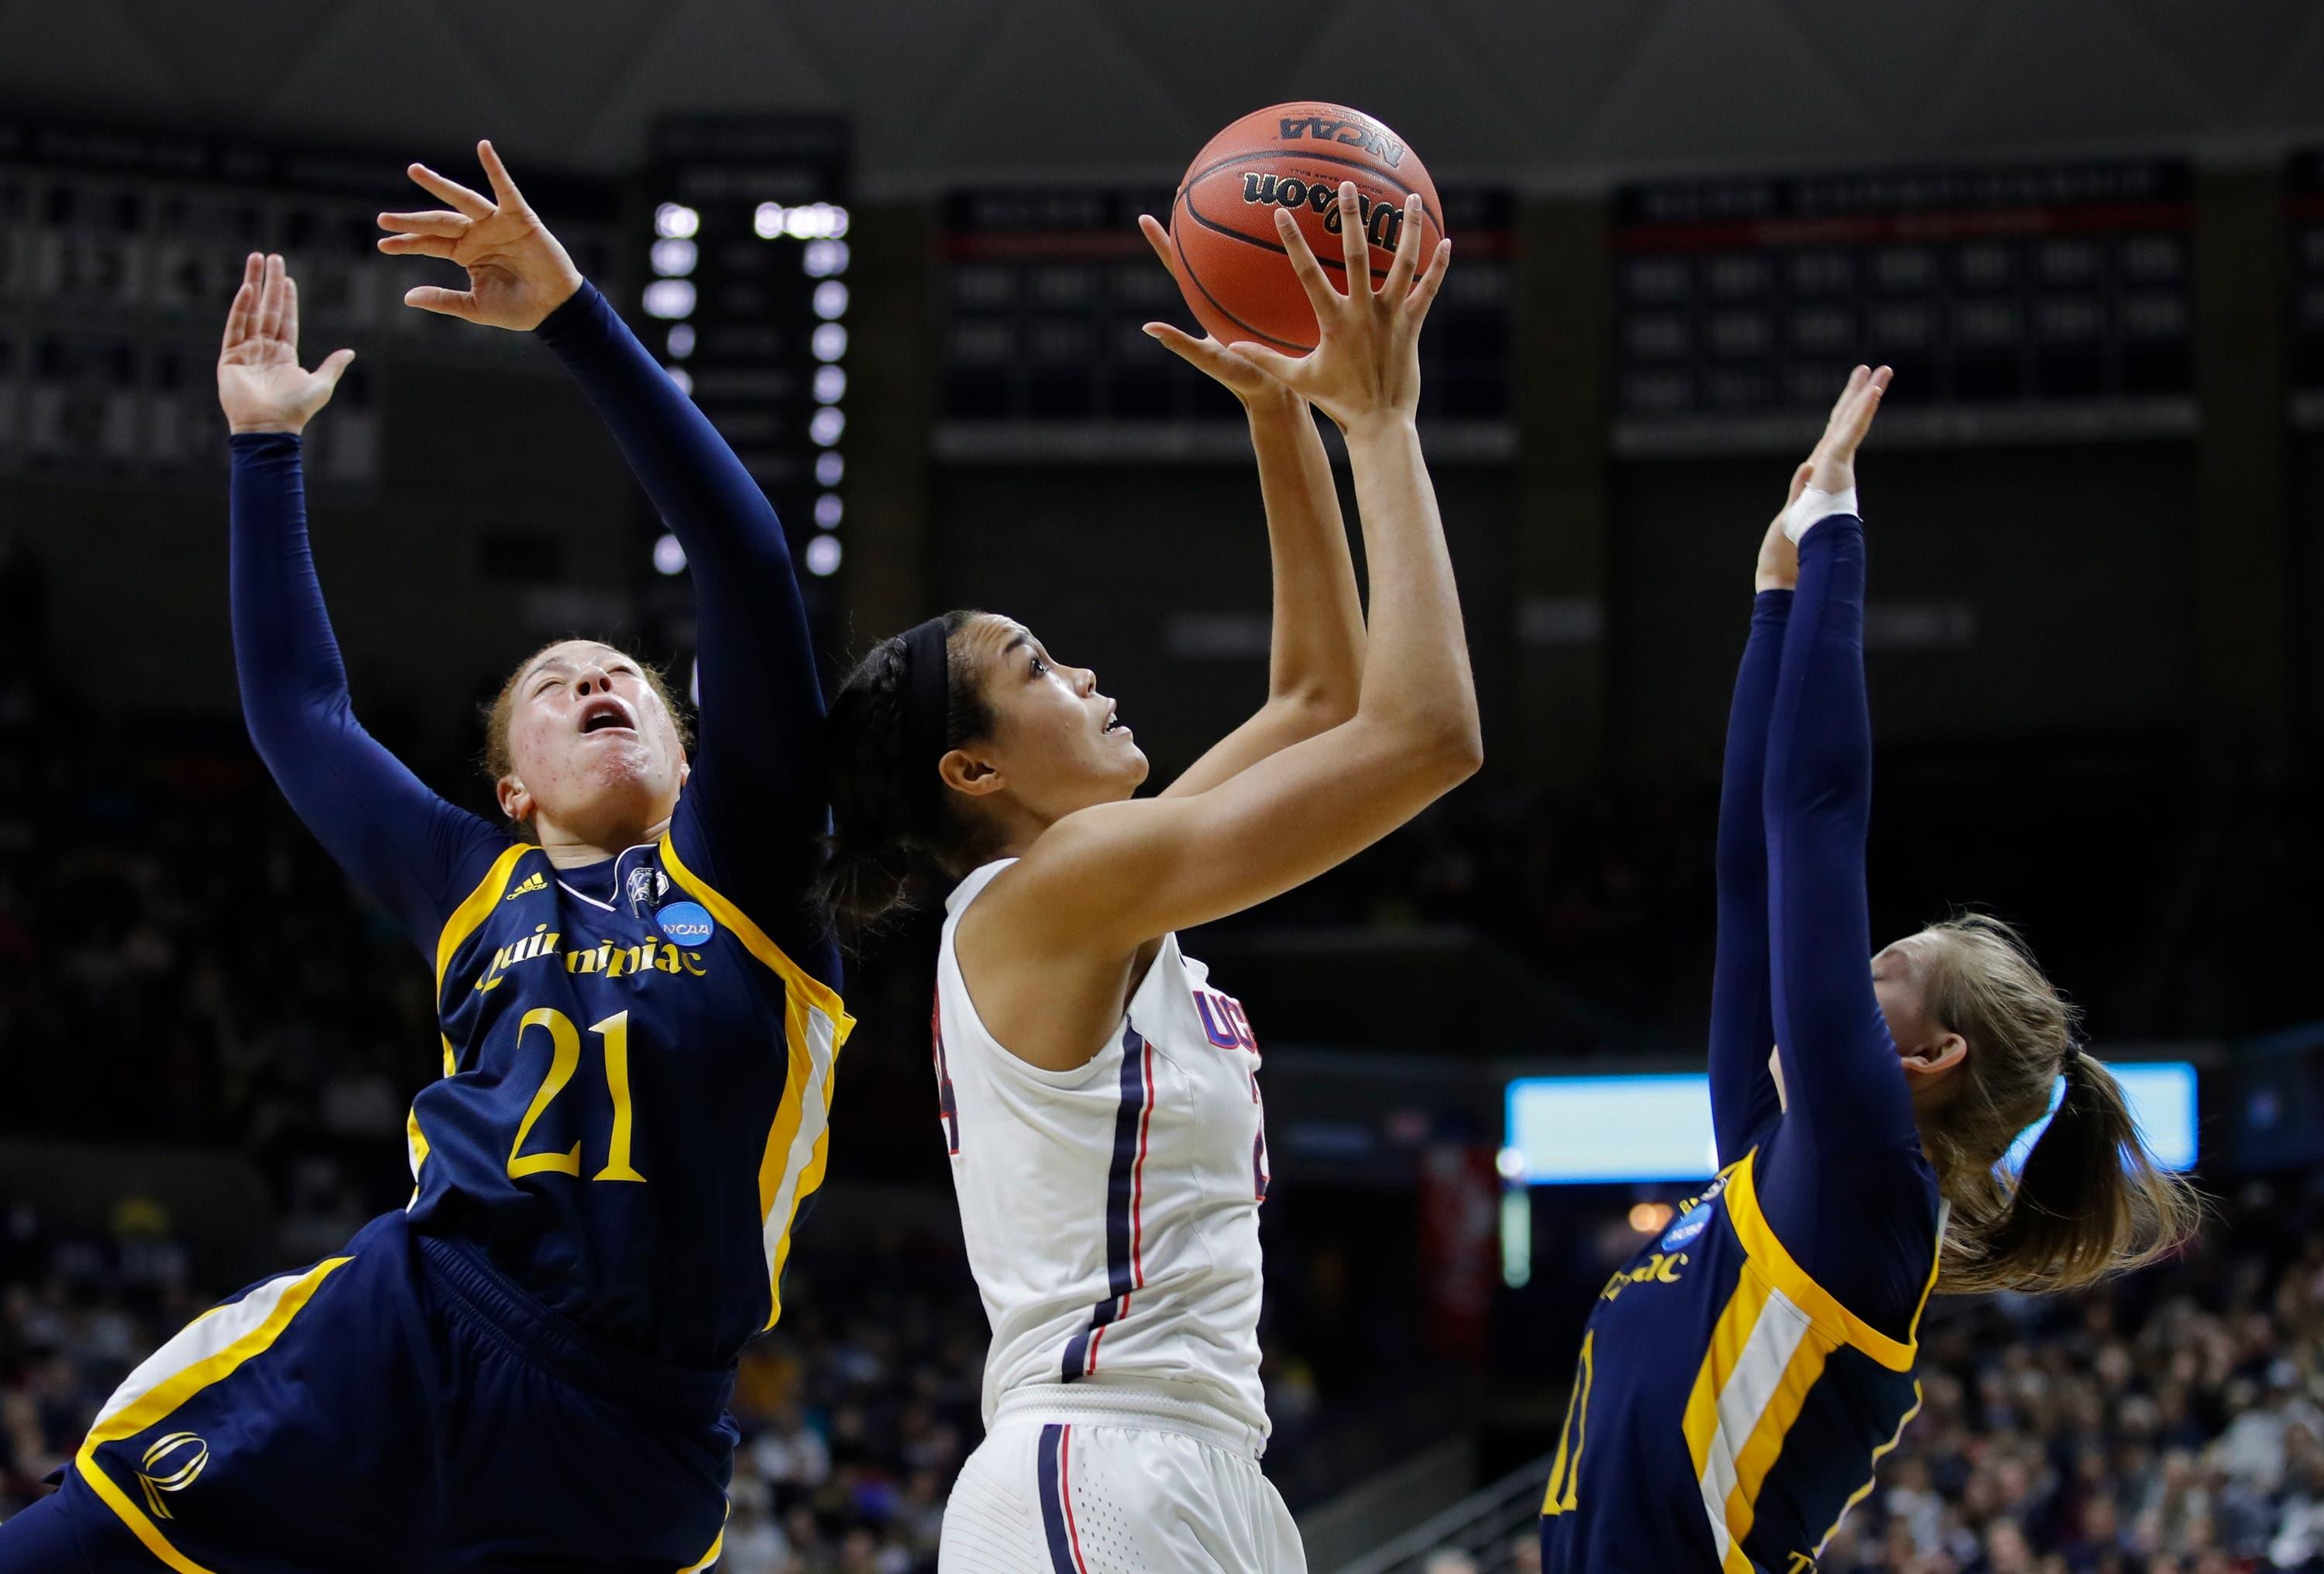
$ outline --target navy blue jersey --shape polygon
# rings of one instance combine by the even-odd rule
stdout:
[[[233,437],[233,600],[237,673],[252,738],[293,807],[352,877],[397,917],[435,971],[444,1075],[415,1101],[408,1127],[416,1185],[410,1221],[423,1235],[473,1242],[525,1295],[614,1347],[682,1367],[720,1367],[775,1318],[791,1220],[822,1178],[834,1059],[852,1026],[840,1000],[837,947],[809,895],[825,813],[819,763],[823,696],[781,525],[747,471],[594,289],[586,286],[539,330],[604,417],[651,499],[685,548],[694,580],[699,644],[697,743],[666,836],[614,858],[560,870],[543,851],[439,798],[357,724],[308,543],[298,437],[272,434]]]
[[[1944,1214],[1872,980],[1863,855],[1871,791],[1871,739],[1860,643],[1866,543],[1859,520],[1836,511],[1815,521],[1801,545],[1798,589],[1759,596],[1730,713],[1718,849],[1719,923],[1708,1065],[1720,1176],[1606,1285],[1589,1321],[1541,1522],[1544,1569],[1556,1574],[1806,1572],[1919,1403],[1912,1374],[1919,1320],[1935,1279]],[[1769,1068],[1771,1050],[1783,1066],[1780,1091]]]
[[[409,1132],[416,1192],[409,1210],[416,1229],[474,1239],[530,1294],[581,1326],[625,1334],[650,1328],[655,1350],[671,1358],[724,1359],[780,1315],[779,1282],[798,1207],[822,1182],[835,1059],[853,1024],[835,992],[809,975],[750,916],[688,868],[668,836],[613,861],[608,903],[566,880],[536,846],[510,845],[444,926],[436,952],[446,1073],[414,1101]]]
[[[1862,1321],[1808,1275],[1768,1225],[1754,1184],[1754,1151],[1729,1166],[1704,1193],[1685,1202],[1664,1234],[1609,1281],[1588,1323],[1542,1513],[1545,1574],[1677,1573],[1700,1569],[1805,1574],[1848,1509],[1869,1491],[1876,1461],[1892,1448],[1920,1400],[1913,1373],[1918,1312],[1901,1342]],[[1933,1244],[1923,1288],[1934,1279]]]

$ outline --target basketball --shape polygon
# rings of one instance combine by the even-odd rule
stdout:
[[[1289,354],[1306,353],[1318,342],[1314,312],[1287,261],[1272,214],[1278,207],[1292,212],[1326,273],[1344,290],[1346,267],[1336,196],[1342,181],[1354,182],[1370,249],[1374,283],[1385,277],[1401,235],[1405,199],[1416,192],[1421,200],[1421,264],[1444,233],[1441,201],[1424,164],[1405,141],[1379,121],[1341,105],[1301,100],[1265,108],[1240,118],[1214,136],[1193,161],[1174,199],[1170,220],[1173,270],[1188,305],[1208,335],[1222,343],[1252,340]]]

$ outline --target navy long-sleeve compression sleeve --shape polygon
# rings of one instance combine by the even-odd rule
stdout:
[[[351,878],[392,911],[421,950],[430,954],[443,920],[483,875],[509,839],[488,823],[442,800],[364,730],[352,713],[346,677],[313,566],[305,516],[300,437],[288,434],[245,434],[232,437],[230,590],[237,677],[247,728],[261,757],[296,812]]]
[[[1775,589],[1757,595],[1748,642],[1738,670],[1727,734],[1716,853],[1718,927],[1709,1036],[1709,1081],[1718,1159],[1722,1167],[1738,1158],[1780,1107],[1767,1060],[1775,1044],[1769,957],[1766,835],[1762,808],[1768,728],[1794,592]]]
[[[810,973],[837,987],[837,948],[807,896],[827,818],[820,764],[824,701],[804,605],[782,526],[754,479],[701,411],[682,393],[595,288],[586,283],[538,330],[604,419],[657,511],[686,552],[697,607],[699,718],[693,769],[671,830],[681,856],[752,916]]]
[[[1928,1284],[1937,1211],[1933,1175],[1921,1145],[1909,1093],[1872,984],[1865,852],[1871,803],[1872,745],[1862,642],[1866,549],[1861,519],[1839,513],[1818,521],[1800,543],[1800,576],[1784,642],[1768,732],[1764,810],[1768,849],[1769,930],[1774,1021],[1786,1100],[1762,1193],[1770,1224],[1806,1270],[1857,1314],[1899,1336],[1909,1325]]]

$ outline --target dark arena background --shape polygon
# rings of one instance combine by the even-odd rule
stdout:
[[[2091,1051],[2133,1078],[2147,1133],[2210,1199],[2197,1245],[2088,1295],[1939,1300],[1923,1328],[1924,1408],[1819,1565],[1830,1574],[2205,1574],[2324,1563],[2324,33],[2313,0],[1590,0],[1585,4],[1026,0],[88,1],[0,11],[0,1513],[31,1504],[129,1368],[217,1297],[323,1254],[408,1196],[405,1106],[441,1067],[426,969],[292,816],[245,737],[227,631],[226,440],[210,363],[246,252],[282,252],[305,290],[305,353],[361,355],[308,445],[315,553],[364,722],[447,796],[491,814],[478,710],[519,656],[568,630],[605,631],[687,673],[693,632],[683,564],[594,414],[541,348],[401,307],[441,266],[374,253],[376,212],[420,205],[401,171],[414,158],[475,183],[474,142],[491,136],[580,264],[722,429],[784,517],[830,685],[872,639],[953,605],[1006,610],[1103,678],[1165,780],[1263,697],[1268,643],[1267,535],[1235,401],[1139,331],[1190,317],[1134,227],[1219,125],[1301,94],[1361,106],[1425,154],[1457,252],[1425,339],[1422,428],[1460,580],[1487,742],[1481,775],[1325,879],[1186,940],[1240,995],[1267,1055],[1267,1471],[1298,1518],[1317,1574],[1525,1569],[1583,1322],[1607,1278],[1703,1179],[1699,1089],[1618,1079],[1702,1069],[1720,746],[1754,549],[1849,366],[1893,364],[1895,389],[1861,464],[1877,561],[1866,629],[1878,759],[1869,867],[1877,940],[1973,906],[2018,923],[2084,1013]],[[745,1352],[733,1409],[742,1436],[721,1567],[735,1574],[933,1570],[945,1493],[976,1441],[985,1320],[964,1258],[930,1063],[935,896],[852,965],[827,1183],[798,1229],[780,1324]]]

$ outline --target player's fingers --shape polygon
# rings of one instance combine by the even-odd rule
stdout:
[[[344,373],[355,357],[355,351],[344,348],[334,352],[318,365],[316,375],[325,382],[327,391],[335,390]]]
[[[438,314],[452,316],[473,321],[476,319],[477,305],[474,292],[423,286],[409,290],[402,299],[407,306]]]
[[[254,328],[260,285],[263,279],[263,259],[260,253],[253,253],[246,258],[244,274],[231,304],[222,339],[222,353],[249,338]]]
[[[285,273],[282,281],[283,306],[278,337],[289,346],[295,360],[300,333],[299,299],[295,278]]]
[[[1868,367],[1860,367],[1852,378],[1849,394],[1835,411],[1833,421],[1836,437],[1851,446],[1861,437],[1885,383]]]
[[[437,235],[450,238],[465,235],[474,222],[463,215],[446,209],[412,212],[382,213],[376,216],[380,229],[393,233]]]
[[[1438,292],[1449,269],[1452,244],[1449,238],[1441,238],[1425,270],[1411,287],[1405,299],[1406,308],[1416,322],[1424,320]],[[1395,279],[1391,270],[1390,282]]]
[[[408,166],[407,174],[419,185],[471,219],[482,219],[493,214],[493,205],[479,194],[417,162]]]
[[[430,235],[390,235],[379,237],[376,247],[382,253],[394,255],[422,255],[450,260],[454,258],[458,246],[458,241]]]
[[[284,265],[280,255],[269,254],[265,260],[256,327],[258,338],[271,342],[278,338],[282,318]]]
[[[1851,411],[1849,424],[1843,435],[1843,452],[1851,456],[1866,437],[1881,401],[1883,385],[1868,383],[1858,398]]]
[[[1325,275],[1297,224],[1286,209],[1276,209],[1276,226],[1285,248],[1286,255],[1321,322],[1342,305],[1344,299]]]
[[[231,305],[221,341],[221,355],[227,354],[249,336],[250,322],[254,310],[254,288],[246,283],[239,286]]]
[[[1836,429],[1843,424],[1851,403],[1870,376],[1870,368],[1859,364],[1851,373],[1840,396],[1836,400],[1828,421],[1828,429]]]
[[[1143,330],[1179,357],[1237,391],[1247,391],[1260,386],[1267,374],[1251,363],[1230,354],[1213,339],[1194,337],[1167,323],[1148,323]]]
[[[1150,215],[1140,215],[1138,222],[1141,233],[1165,267],[1176,272],[1173,262],[1171,242],[1167,230]]]
[[[1417,193],[1407,196],[1404,206],[1403,219],[1397,247],[1382,287],[1382,293],[1389,299],[1399,300],[1406,298],[1416,273],[1420,267],[1419,235],[1424,211]]]
[[[1262,373],[1290,383],[1304,363],[1304,358],[1288,356],[1265,346],[1248,341],[1238,341],[1225,347],[1230,356],[1243,360]]]
[[[1370,250],[1354,182],[1342,181],[1337,194],[1337,211],[1349,297],[1369,296],[1372,293]]]
[[[505,165],[488,139],[479,141],[477,153],[495,198],[502,206],[522,209],[526,205],[521,194]]]

